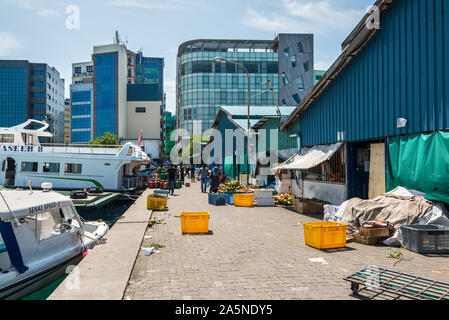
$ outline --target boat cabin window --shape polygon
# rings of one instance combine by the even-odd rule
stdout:
[[[4,171],[6,170],[6,160],[3,160],[2,165],[2,166],[1,170]]]
[[[68,163],[66,164],[65,165],[65,173],[77,174],[81,174],[82,170],[82,165],[80,164],[74,164]]]
[[[14,135],[12,134],[0,134],[0,143],[14,143]]]
[[[77,228],[81,227],[80,226],[80,224],[77,218],[77,213],[73,211],[76,210],[71,206],[65,206],[60,209],[60,213],[61,217],[67,221],[70,219],[72,220],[72,224],[71,222],[72,227]]]
[[[21,171],[24,172],[37,172],[38,170],[38,162],[22,162]]]
[[[58,163],[43,163],[43,172],[48,173],[59,173],[60,171],[60,164]]]

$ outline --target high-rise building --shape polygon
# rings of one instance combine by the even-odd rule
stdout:
[[[229,61],[241,63],[247,69],[250,76],[250,105],[254,108],[261,106],[272,106],[275,102],[281,105],[297,105],[307,94],[313,86],[313,34],[280,34],[273,40],[194,40],[183,43],[179,46],[177,58],[177,116],[178,128],[184,128],[193,134],[193,125],[195,121],[200,121],[202,130],[210,128],[217,115],[220,106],[239,105],[243,107],[248,104],[248,82],[246,72],[240,66],[230,63],[221,63],[213,59],[219,57]],[[266,81],[270,80],[276,101],[273,101],[273,96]]]
[[[176,115],[171,114],[173,112],[165,111],[165,158],[169,159],[172,148],[175,146],[176,142],[171,140],[171,136],[172,132],[176,129]]]
[[[314,70],[314,85],[315,85],[319,82],[326,72],[327,71],[319,70]]]
[[[0,60],[0,126],[5,127],[15,126],[28,120],[33,119],[48,122],[50,131],[54,136],[51,142],[62,143],[64,139],[64,79],[61,79],[60,74],[55,68],[43,63],[31,63],[25,60]]]
[[[70,144],[71,140],[71,103],[70,99],[65,99],[64,118],[64,144]]]
[[[152,126],[157,125],[157,128],[152,128],[144,131],[144,139],[156,139],[160,141],[146,146],[152,150],[153,158],[159,157],[163,150],[164,132],[165,95],[163,89],[163,74],[164,60],[160,58],[154,58],[144,57],[142,52],[135,53],[127,48],[117,34],[113,44],[108,45],[94,46],[91,62],[86,62],[73,64],[73,73],[71,89],[72,109],[72,143],[85,143],[97,137],[103,136],[105,132],[110,132],[118,136],[120,141],[137,141],[141,129],[145,129],[141,121],[157,114],[159,119],[157,123],[150,121]],[[158,129],[158,136],[153,132]],[[144,107],[146,111],[142,113]]]
[[[81,63],[74,63],[72,66],[72,83],[70,87],[71,101],[71,143],[87,144],[91,140],[93,139],[93,98],[93,62],[83,62]]]

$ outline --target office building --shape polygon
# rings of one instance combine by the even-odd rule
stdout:
[[[0,60],[0,126],[5,127],[11,127],[32,119],[48,122],[50,131],[54,134],[54,138],[47,142],[53,142],[62,143],[64,140],[64,79],[61,79],[60,74],[55,68],[43,63],[31,63],[25,60]]]
[[[273,40],[194,40],[183,43],[179,46],[177,58],[177,114],[178,128],[183,128],[193,133],[193,121],[200,121],[202,130],[210,128],[221,106],[248,106],[248,83],[247,76],[243,68],[234,64],[217,62],[213,58],[218,57],[243,64],[250,76],[250,102],[253,109],[261,106],[284,105],[297,105],[307,94],[313,86],[313,35],[307,34],[280,34]],[[275,101],[267,83],[269,79],[275,96]]]
[[[64,108],[64,144],[70,144],[71,142],[71,103],[70,99],[65,99]]]

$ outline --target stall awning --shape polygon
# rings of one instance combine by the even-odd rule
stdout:
[[[311,147],[302,148],[301,150],[286,161],[284,163],[274,166],[271,170],[273,174],[280,170],[305,170],[316,167],[323,162],[329,160],[342,145],[342,143],[337,143],[330,145],[322,145]]]

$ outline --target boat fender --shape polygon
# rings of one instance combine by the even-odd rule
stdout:
[[[87,256],[90,251],[91,250],[87,250],[83,253],[82,257],[83,259]]]
[[[71,192],[70,197],[72,199],[87,199],[88,195],[86,191],[82,190],[75,190]]]

